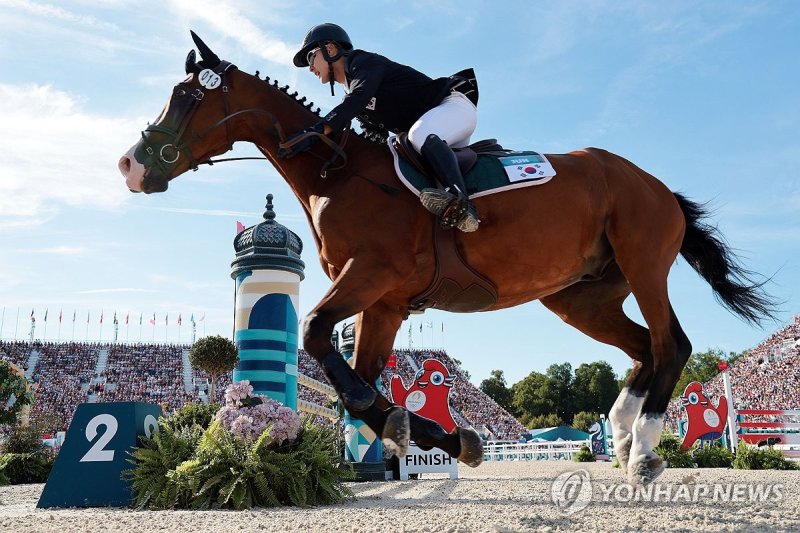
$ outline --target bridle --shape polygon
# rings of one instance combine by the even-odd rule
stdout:
[[[175,96],[188,100],[188,105],[175,122],[175,127],[159,124],[150,124],[141,132],[142,140],[135,157],[147,168],[154,166],[158,168],[164,178],[169,181],[182,154],[187,158],[193,171],[197,170],[200,165],[243,160],[264,160],[269,158],[263,157],[241,157],[199,160],[194,155],[191,149],[192,144],[200,141],[217,128],[224,125],[226,129],[227,151],[232,149],[233,143],[230,120],[240,115],[250,113],[264,115],[272,124],[272,130],[278,139],[280,149],[291,152],[291,148],[309,136],[316,135],[334,151],[330,158],[325,158],[314,152],[309,153],[323,160],[320,176],[325,179],[329,170],[338,170],[347,165],[347,157],[343,149],[349,136],[349,129],[344,132],[338,145],[334,140],[323,134],[311,132],[295,137],[288,141],[285,132],[277,118],[271,113],[263,109],[249,108],[230,113],[229,88],[226,82],[227,72],[238,67],[226,61],[220,61],[213,71],[220,79],[218,84],[205,90],[215,90],[218,86],[223,94],[224,117],[201,133],[193,132],[191,137],[185,135],[191,121],[204,99],[206,93],[200,88],[195,88],[189,91],[177,85],[172,100],[175,104]],[[148,138],[148,133],[159,133],[167,136],[167,142],[159,147]],[[334,167],[330,166],[338,159],[342,159],[341,165]]]

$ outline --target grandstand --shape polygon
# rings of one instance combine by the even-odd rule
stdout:
[[[208,378],[201,370],[191,368],[188,357],[189,345],[162,344],[38,343],[40,342],[0,342],[0,356],[26,369],[26,374],[34,380],[37,399],[32,410],[32,420],[43,425],[46,434],[66,429],[78,404],[88,402],[140,401],[160,404],[167,414],[189,403],[210,402]],[[417,371],[425,359],[432,358],[442,361],[456,378],[450,397],[452,410],[458,425],[473,427],[487,439],[516,439],[526,430],[516,419],[471,383],[457,363],[441,350],[399,350],[395,351],[397,368],[384,370],[381,380],[385,391],[392,375],[397,371],[406,386],[410,386]],[[326,381],[318,365],[305,351],[300,350],[298,360],[299,372],[319,381]],[[299,388],[299,398],[325,407],[331,401],[319,392],[303,387]],[[224,402],[224,388],[232,381],[230,372],[217,380],[215,401]],[[319,423],[331,423],[322,417],[315,417]]]
[[[733,398],[731,404],[738,408],[755,409],[800,409],[800,330],[800,314],[789,323],[785,325],[739,359],[729,369]],[[667,412],[666,427],[677,433],[678,421],[682,416],[682,410],[679,399],[670,401]],[[719,374],[704,384],[704,390],[715,400],[724,394],[722,375]],[[753,417],[753,421],[770,421],[765,418]]]

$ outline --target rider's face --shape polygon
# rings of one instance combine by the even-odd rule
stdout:
[[[308,53],[309,67],[310,71],[319,78],[321,83],[324,84],[329,82],[330,74],[330,70],[321,49],[317,48]],[[327,45],[329,55],[335,55],[337,50],[335,45],[332,43],[328,43]]]

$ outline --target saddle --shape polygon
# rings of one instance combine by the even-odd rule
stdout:
[[[462,175],[466,175],[477,164],[479,155],[484,155],[496,157],[503,157],[508,155],[510,151],[504,148],[498,143],[496,139],[485,139],[472,144],[466,147],[452,149],[456,156]],[[406,133],[401,133],[391,139],[394,147],[400,157],[404,158],[408,162],[418,171],[433,178],[424,159],[415,149],[408,138]]]
[[[443,229],[439,224],[433,224],[433,245],[436,265],[434,277],[429,287],[422,293],[411,300],[409,308],[410,313],[422,313],[425,309],[432,308],[456,312],[473,312],[485,310],[495,304],[498,298],[496,288],[492,282],[475,270],[466,262],[458,248],[456,240],[457,231]],[[468,147],[454,150],[462,174],[466,174],[478,162],[478,155],[508,155],[506,151],[493,139],[476,142]],[[394,147],[400,157],[404,158],[423,174],[431,175],[422,156],[413,147],[404,132],[394,139]]]

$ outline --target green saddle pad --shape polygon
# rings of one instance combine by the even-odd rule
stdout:
[[[502,157],[481,155],[474,166],[464,177],[468,195],[472,198],[483,196],[497,192],[546,183],[555,176],[556,172],[545,156],[535,151],[513,151]],[[404,158],[400,158],[393,146],[393,142],[388,142],[394,158],[395,168],[399,178],[411,191],[418,195],[422,189],[438,187],[434,179],[422,173]]]

